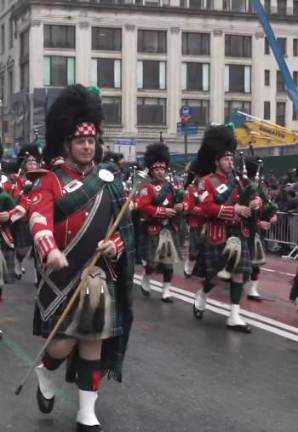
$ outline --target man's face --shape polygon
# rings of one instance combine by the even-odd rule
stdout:
[[[226,175],[231,173],[234,167],[234,156],[230,155],[229,155],[221,157],[219,160],[216,161],[216,166],[219,171]]]
[[[30,171],[34,170],[38,168],[38,165],[36,160],[33,156],[29,156],[26,161],[25,166],[25,171]]]
[[[151,174],[154,179],[157,180],[163,181],[165,178],[166,171],[164,167],[156,167],[151,170]]]
[[[96,141],[95,137],[88,136],[90,137],[81,137],[73,138],[70,143],[69,148],[69,156],[71,160],[75,163],[79,165],[88,165],[94,160],[96,148]]]

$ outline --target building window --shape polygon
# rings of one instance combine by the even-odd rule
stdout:
[[[151,53],[166,53],[167,49],[166,44],[167,44],[167,40],[166,31],[138,30],[138,52]]]
[[[44,25],[44,48],[58,48],[75,49],[75,26],[53,25]]]
[[[109,59],[99,58],[101,59],[92,59],[92,83],[100,87],[107,88],[121,88],[121,60]]]
[[[194,62],[189,62],[185,63],[182,63],[182,90],[191,91],[209,91],[209,64],[198,63]]]
[[[203,9],[212,10],[214,7],[214,1],[212,0],[189,0],[189,8],[198,9]]]
[[[1,53],[2,55],[5,51],[5,26],[3,23],[1,26]]]
[[[225,35],[225,55],[229,57],[243,57],[250,58],[252,55],[252,50],[251,37],[249,36],[229,35]]]
[[[271,12],[271,0],[264,0],[264,6],[265,10],[269,15]]]
[[[231,120],[233,116],[233,115],[236,111],[240,111],[245,113],[247,114],[251,114],[251,103],[247,101],[225,101],[225,122],[227,122]]]
[[[20,55],[21,59],[23,59],[29,57],[29,31],[26,31],[20,34]]]
[[[252,4],[251,0],[223,0],[223,10],[227,11],[238,12],[243,12],[243,13],[247,12],[251,12],[252,8]]]
[[[10,107],[12,102],[12,97],[14,93],[14,76],[13,69],[10,69],[8,72],[8,103]]]
[[[276,89],[277,93],[282,93],[286,92],[286,87],[281,74],[280,71],[277,71],[276,78]]]
[[[298,16],[298,0],[294,0],[293,3],[293,15]]]
[[[287,39],[285,38],[277,38],[277,42],[278,42],[283,55],[286,56],[287,52]],[[265,54],[270,54],[270,49],[269,42],[266,36],[265,39],[265,51],[264,49]]]
[[[298,85],[298,71],[293,71],[293,80],[296,85],[297,87]]]
[[[286,15],[287,13],[287,0],[277,0],[277,13],[282,15]]]
[[[28,91],[29,89],[29,62],[21,64],[20,69],[20,89]]]
[[[207,33],[196,33],[182,32],[182,55],[210,55],[210,35]]]
[[[5,76],[3,72],[0,76],[0,100],[3,102],[1,103],[5,103]]]
[[[110,124],[114,124],[121,125],[121,97],[112,97],[104,96],[103,95],[102,100],[103,109],[105,117],[105,123]]]
[[[166,89],[166,62],[158,61],[151,61],[138,61],[138,71],[137,75],[138,85],[138,89],[146,89],[151,90],[157,89],[162,90]]]
[[[296,38],[294,39],[293,40],[293,56],[298,56],[298,39]]]
[[[19,59],[20,65],[20,86],[21,90],[29,90],[29,30],[26,31],[20,34],[20,61]]]
[[[122,33],[121,29],[112,28],[98,27],[92,27],[92,50],[100,50],[117,51],[121,51],[122,47]]]
[[[233,65],[225,65],[225,92],[236,93],[251,93],[251,66]]]
[[[270,101],[265,101],[264,104],[264,119],[266,120],[270,120],[271,116],[271,108]]]
[[[159,125],[166,126],[166,99],[156,98],[137,98],[137,119],[138,125],[149,126],[154,126]]]
[[[277,38],[277,40],[281,49],[283,55],[286,56],[287,54],[287,39],[285,38]]]
[[[63,87],[69,85],[75,84],[75,58],[71,57],[55,56],[44,56],[44,85],[46,86]]]
[[[276,105],[276,122],[278,125],[285,126],[285,119],[286,107],[286,103],[284,102],[277,102]]]
[[[200,126],[206,126],[209,122],[209,100],[208,100],[183,99],[185,100],[182,100],[182,105],[187,105],[191,107],[192,109],[192,122]]]
[[[297,112],[296,114],[296,110],[294,105],[293,103],[293,108],[292,119],[293,121],[297,121],[298,117],[297,113],[298,114]]]
[[[270,86],[270,70],[265,70],[264,73],[264,85],[266,86]]]
[[[10,19],[9,22],[9,47],[10,49],[13,48],[14,38],[14,21]]]

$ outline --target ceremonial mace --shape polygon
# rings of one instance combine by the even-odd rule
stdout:
[[[60,327],[79,296],[82,288],[85,284],[89,275],[91,274],[97,262],[101,256],[102,251],[97,251],[89,264],[85,273],[62,314],[41,349],[36,356],[31,367],[15,391],[15,395],[19,395],[28,379],[31,375],[41,356],[55,336]],[[115,220],[105,236],[104,241],[105,242],[109,240],[115,232],[128,209],[129,205],[137,191],[143,187],[148,181],[148,176],[146,171],[137,171],[134,182],[133,187],[124,204],[120,210]]]

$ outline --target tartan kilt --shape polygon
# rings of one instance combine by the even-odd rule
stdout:
[[[9,248],[1,235],[0,237],[0,241],[1,245],[0,246],[6,262],[7,268],[7,272],[5,272],[4,277],[4,282],[10,284],[11,284],[15,282],[15,274],[14,270],[15,264],[15,249]]]
[[[55,313],[51,316],[49,320],[45,321],[42,318],[37,304],[35,304],[33,323],[33,335],[40,336],[47,338],[59,319],[68,303],[74,291],[71,293]],[[111,337],[123,335],[122,317],[119,316],[118,309],[116,305],[117,289],[116,284],[112,279],[108,279],[107,284],[111,298],[111,318],[112,324],[111,333]],[[55,337],[62,339],[76,336],[69,336],[65,333],[72,322],[75,313],[77,309],[78,301],[73,309],[69,312],[60,327]],[[85,338],[82,334],[79,338],[81,340],[97,340],[96,333],[92,339],[92,334],[87,334]]]
[[[15,245],[16,249],[27,248],[31,247],[33,242],[29,227],[29,224],[22,221],[19,221],[12,225],[12,233],[15,243]]]
[[[197,257],[200,253],[203,247],[204,243],[204,238],[202,235],[202,228],[194,228],[190,227],[189,236],[189,254],[194,257]]]
[[[218,245],[211,244],[205,241],[204,248],[204,257],[205,273],[205,277],[210,281],[223,267],[223,257],[222,253],[225,246],[225,243]],[[251,258],[247,240],[241,238],[241,257],[235,273],[241,273],[245,275],[245,281],[252,272]]]
[[[146,226],[144,223],[144,232],[142,242],[141,256],[143,261],[144,261],[150,265],[150,267],[157,267],[159,263],[154,260],[156,252],[159,242],[159,233],[153,235],[146,232]],[[168,227],[165,227],[170,230],[174,244],[176,248],[179,257],[180,257],[179,250],[179,233]]]

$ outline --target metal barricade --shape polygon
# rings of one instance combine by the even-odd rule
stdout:
[[[298,214],[291,213],[277,212],[277,223],[272,225],[270,229],[266,232],[265,239],[268,242],[272,242],[277,245],[287,245],[291,249],[288,255],[281,256],[285,259],[291,259],[296,260],[298,257]]]

